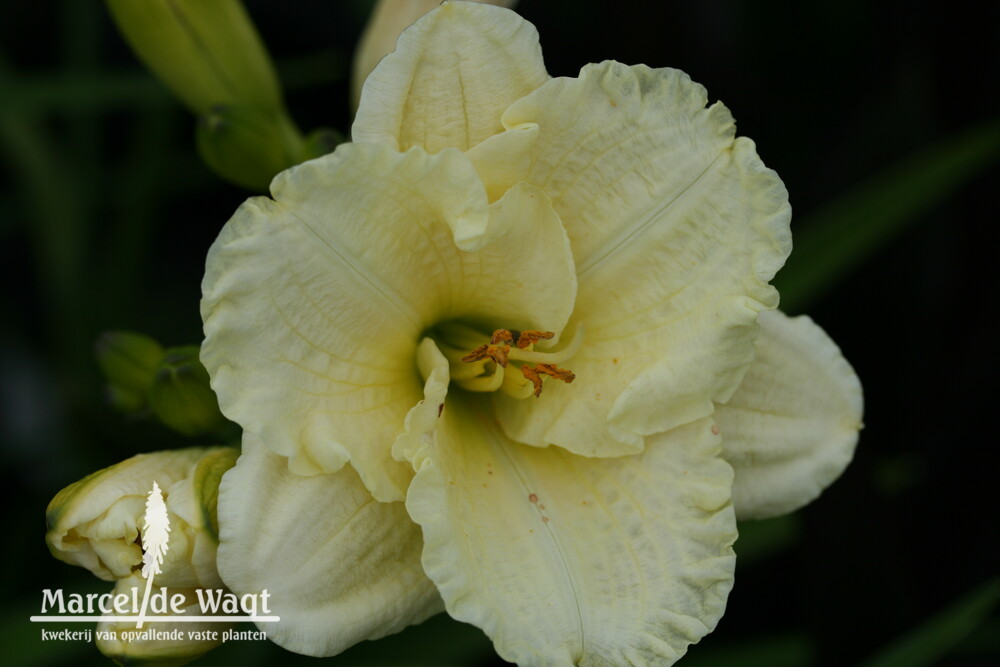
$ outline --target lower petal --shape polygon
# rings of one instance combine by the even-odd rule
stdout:
[[[861,425],[863,406],[862,389],[857,376],[834,342],[808,317],[789,318],[777,310],[760,314],[761,333],[756,344],[756,357],[739,388],[727,403],[716,406],[716,420],[723,436],[723,455],[735,469],[733,500],[739,518],[765,518],[790,512],[810,502],[841,474],[852,458]]]
[[[349,465],[338,472],[302,478],[288,471],[286,458],[275,455],[250,436],[244,436],[244,452],[236,466],[224,478],[220,488],[219,509],[220,528],[219,571],[228,587],[239,595],[268,591],[271,611],[281,618],[280,622],[260,624],[270,639],[289,650],[315,656],[335,655],[358,642],[395,633],[440,611],[442,604],[433,585],[424,574],[418,559],[422,542],[419,528],[410,521],[401,503],[376,502]]]
[[[721,444],[707,419],[650,439],[642,454],[611,459],[588,459],[557,448],[540,449],[510,442],[493,422],[486,403],[464,396],[449,397],[434,443],[415,461],[418,471],[408,493],[407,509],[424,530],[424,568],[438,587],[451,616],[480,626],[493,640],[500,656],[523,665],[671,664],[712,628],[723,612],[732,581],[735,522],[729,498],[732,470],[717,456]]]

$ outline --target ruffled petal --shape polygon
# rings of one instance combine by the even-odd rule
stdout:
[[[509,10],[475,3],[445,2],[441,7],[425,16],[401,34],[394,52],[382,59],[365,82],[352,132],[353,140],[359,142],[380,142],[402,151],[420,145],[432,154],[450,146],[465,151],[501,130],[500,117],[507,107],[548,80],[535,27]]]
[[[789,318],[777,311],[760,314],[761,334],[756,343],[757,354],[740,387],[727,403],[717,405],[716,418],[723,437],[723,455],[735,468],[733,500],[739,518],[766,518],[791,512],[812,501],[841,474],[851,460],[862,424],[863,398],[859,379],[834,342],[808,317]]]
[[[732,469],[717,456],[721,442],[707,419],[652,438],[642,454],[614,459],[588,459],[559,449],[526,447],[507,440],[491,420],[487,403],[456,394],[448,399],[436,436],[414,460],[418,470],[407,497],[407,509],[424,530],[424,568],[437,585],[451,616],[483,628],[503,658],[524,665],[670,665],[712,628],[722,614],[732,582],[736,528],[730,497]]]
[[[768,283],[791,249],[787,192],[775,173],[763,166],[750,139],[736,137],[731,113],[719,103],[706,108],[706,91],[680,71],[607,63],[584,67],[578,79],[554,79],[512,106],[502,117],[506,128],[539,125],[534,160],[528,180],[548,193],[569,234],[578,268],[579,291],[574,321],[585,327],[584,345],[570,364],[578,379],[570,386],[558,387],[535,403],[502,402],[502,422],[511,438],[538,445],[556,444],[585,455],[612,456],[639,450],[643,437],[711,414],[713,401],[725,401],[735,390],[752,358],[758,312],[777,306],[777,293]]]
[[[566,234],[544,194],[525,184],[488,207],[483,185],[468,159],[453,149],[431,156],[417,149],[401,154],[375,144],[342,145],[334,154],[283,172],[272,185],[274,199],[250,199],[224,228],[209,254],[202,306],[206,337],[201,353],[224,412],[277,453],[289,457],[293,472],[308,474],[337,471],[350,460],[376,498],[385,501],[402,499],[412,471],[391,458],[391,445],[403,427],[404,416],[421,398],[420,380],[413,365],[416,347],[427,327],[450,319],[498,317],[515,326],[546,320],[562,326],[572,310],[576,279]]]
[[[290,650],[314,656],[332,656],[360,641],[382,637],[422,621],[441,610],[441,599],[421,568],[419,557],[422,542],[419,528],[409,520],[402,503],[380,503],[373,498],[350,466],[339,472],[305,477],[289,472],[284,458],[273,454],[251,436],[244,436],[244,451],[235,468],[225,475],[220,489],[219,508],[220,527],[219,571],[228,587],[239,595],[269,592],[269,610],[282,619],[277,623],[259,623],[270,639]]]

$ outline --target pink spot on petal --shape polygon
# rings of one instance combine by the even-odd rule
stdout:
[[[537,504],[538,500],[538,496],[533,493],[528,496],[529,501],[533,503]]]
[[[713,424],[711,428],[711,431],[713,435],[719,435],[720,431],[719,427],[717,425]]]

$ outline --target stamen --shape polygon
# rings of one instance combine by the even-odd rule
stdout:
[[[461,361],[465,363],[469,363],[482,360],[487,358],[489,346],[485,344],[476,348],[471,352],[462,357]]]
[[[461,386],[467,390],[479,392],[490,392],[495,391],[502,386],[505,374],[504,368],[497,366],[493,375],[485,375],[462,381]]]
[[[520,368],[522,375],[534,385],[534,395],[536,398],[540,396],[542,389],[542,381],[535,369],[527,365],[522,365]]]
[[[494,345],[504,342],[509,345],[514,339],[513,333],[506,329],[498,329],[493,332],[490,343]]]
[[[553,365],[549,364],[538,364],[533,367],[526,364],[520,367],[520,371],[524,377],[533,383],[534,387],[534,394],[536,397],[540,396],[542,389],[542,380],[540,375],[546,375],[560,380],[568,384],[573,382],[575,378],[575,374],[568,370],[560,369]]]
[[[507,372],[504,376],[503,382],[501,388],[504,393],[516,399],[525,399],[533,395],[534,391],[533,383],[529,381],[520,373]]]
[[[573,382],[575,379],[575,374],[571,371],[564,369],[560,369],[553,365],[547,364],[539,364],[535,367],[538,372],[560,380],[568,384]]]
[[[570,358],[580,347],[582,339],[579,326],[567,346],[556,352],[539,352],[532,349],[535,343],[542,340],[552,340],[555,336],[554,332],[534,330],[516,331],[505,329],[495,329],[489,343],[477,346],[470,352],[460,357],[462,363],[451,375],[463,387],[472,391],[494,391],[500,388],[513,397],[526,398],[531,395],[540,396],[543,386],[543,375],[568,383],[574,382],[575,374],[568,370],[559,368],[556,364]],[[510,361],[529,362],[516,365],[523,379],[504,371]],[[446,354],[454,363],[461,351],[456,349],[450,354]]]
[[[509,356],[511,360],[537,363],[556,364],[564,362],[572,358],[582,346],[583,338],[583,325],[579,324],[571,333],[568,342],[565,337],[560,342],[560,349],[553,352],[544,352],[531,349],[512,349]]]
[[[552,339],[554,336],[554,332],[545,332],[533,330],[528,330],[519,333],[516,342],[516,346],[520,349],[524,349],[538,341]]]
[[[509,346],[505,344],[499,345],[493,344],[479,346],[471,352],[461,358],[461,362],[470,363],[486,359],[490,359],[502,367],[506,367],[508,362]]]

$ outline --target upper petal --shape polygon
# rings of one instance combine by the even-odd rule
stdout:
[[[641,436],[672,428],[712,413],[712,400],[723,401],[734,392],[753,356],[757,313],[777,305],[777,293],[768,283],[791,249],[787,193],[777,175],[762,164],[750,139],[736,138],[731,114],[719,103],[706,108],[706,91],[680,71],[607,63],[584,67],[578,79],[553,79],[509,109],[502,118],[506,127],[539,126],[530,180],[549,195],[568,232],[577,265],[579,286],[574,321],[585,327],[584,345],[570,365],[578,378],[571,386],[559,387],[535,404],[504,403],[502,420],[507,433],[521,442],[561,445],[577,452],[602,456],[623,454],[641,447]]]
[[[653,438],[642,454],[611,459],[587,459],[559,449],[526,447],[506,439],[490,419],[488,406],[467,396],[449,397],[433,441],[414,459],[418,470],[407,497],[407,509],[425,533],[424,568],[437,585],[451,616],[480,626],[492,639],[501,657],[522,665],[669,665],[681,656],[689,645],[711,630],[722,613],[732,580],[735,521],[729,498],[732,470],[717,455],[721,444],[707,419]]]
[[[425,16],[402,33],[395,50],[381,61],[365,82],[352,134],[353,141],[380,142],[404,151],[413,146],[421,146],[433,153],[451,146],[464,151],[501,130],[500,115],[512,103],[548,80],[535,28],[512,11],[479,3],[445,2],[441,7]]]
[[[374,500],[352,468],[305,478],[289,472],[284,458],[273,454],[252,436],[244,436],[244,451],[236,466],[225,477],[220,488],[219,513],[222,533],[219,551],[219,571],[228,587],[239,595],[268,591],[270,611],[281,618],[280,622],[260,624],[270,639],[290,650],[316,656],[335,655],[358,642],[394,633],[441,610],[441,601],[432,583],[425,576],[418,560],[422,543],[419,528],[410,521],[401,503],[382,503]]]
[[[305,474],[337,470],[349,459],[379,500],[402,499],[412,470],[392,459],[390,451],[408,410],[422,397],[414,361],[418,342],[430,325],[450,319],[496,317],[523,326],[541,320],[563,326],[572,308],[575,286],[574,268],[564,230],[544,195],[528,185],[519,186],[489,207],[482,184],[470,162],[454,149],[431,156],[416,148],[402,155],[386,147],[368,144],[346,144],[331,155],[283,172],[272,185],[274,199],[252,198],[230,220],[209,253],[202,306],[206,337],[201,353],[224,412],[278,453],[288,456],[293,470]]]
[[[440,0],[380,0],[376,4],[355,51],[352,68],[351,102],[353,109],[357,109],[363,83],[379,61],[394,49],[401,32],[421,17],[440,6]],[[476,0],[510,8],[517,0]]]
[[[861,425],[863,406],[862,388],[857,376],[834,342],[808,317],[789,318],[777,311],[760,314],[761,334],[756,343],[757,354],[740,387],[727,403],[717,405],[716,418],[723,437],[723,455],[735,468],[733,500],[739,518],[765,518],[790,512],[810,502],[841,474],[852,458]]]

